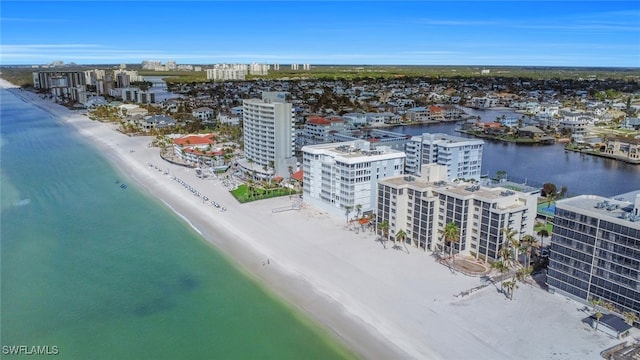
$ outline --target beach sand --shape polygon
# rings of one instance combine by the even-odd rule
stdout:
[[[600,351],[622,341],[596,333],[580,321],[590,314],[583,305],[556,294],[551,294],[533,285],[519,284],[513,301],[508,300],[493,283],[462,298],[455,295],[483,284],[481,279],[454,272],[436,262],[431,255],[414,248],[395,250],[388,244],[384,248],[371,231],[357,232],[348,229],[345,217],[336,217],[303,204],[302,209],[273,213],[273,209],[292,205],[292,199],[284,197],[239,205],[219,179],[197,179],[194,170],[170,164],[160,158],[158,148],[149,147],[152,137],[130,137],[117,132],[112,124],[101,123],[42,99],[33,93],[13,87],[12,92],[44,109],[75,129],[123,173],[132,178],[140,188],[169,207],[187,221],[208,241],[233,261],[238,267],[285,301],[325,327],[337,338],[366,359],[600,359]],[[194,196],[172,177],[181,179],[210,199],[207,203]],[[223,212],[209,204],[215,200],[228,210]],[[8,88],[13,86],[2,79],[0,86]]]

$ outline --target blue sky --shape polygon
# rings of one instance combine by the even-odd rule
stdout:
[[[600,66],[607,67],[640,67],[640,1],[634,1],[459,1],[415,1],[401,2],[379,1],[256,1],[200,1],[190,2],[168,1],[98,1],[42,2],[1,0],[0,5],[0,64],[43,64],[58,60],[83,64],[139,63],[143,60],[175,61],[180,64],[259,63],[454,65]]]

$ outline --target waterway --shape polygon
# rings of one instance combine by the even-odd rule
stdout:
[[[584,154],[566,151],[563,144],[543,145],[525,145],[484,139],[482,171],[483,175],[495,176],[497,172],[503,170],[507,172],[507,179],[536,186],[549,182],[554,183],[559,190],[563,185],[567,187],[569,196],[584,194],[593,194],[609,197],[640,189],[640,165],[629,164],[621,161]],[[463,137],[473,137],[454,131],[459,125],[452,123],[439,123],[391,127],[386,130],[413,135],[419,135],[423,133],[443,133]],[[494,121],[501,115],[519,117],[523,115],[509,109],[476,110],[465,108],[467,115],[480,116],[482,122]]]

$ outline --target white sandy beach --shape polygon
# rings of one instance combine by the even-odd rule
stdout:
[[[291,200],[287,197],[246,204],[238,204],[219,180],[198,180],[194,171],[164,162],[159,155],[159,148],[148,147],[152,137],[129,137],[114,130],[113,125],[101,123],[39,98],[36,94],[15,88],[10,91],[44,109],[70,125],[99,150],[123,173],[150,195],[162,201],[187,220],[210,242],[244,270],[286,301],[326,327],[356,352],[369,359],[600,359],[600,351],[622,341],[596,333],[580,320],[590,314],[583,311],[584,306],[557,294],[552,294],[531,285],[519,284],[512,302],[491,285],[461,299],[454,295],[483,284],[480,279],[453,272],[434,261],[431,255],[411,248],[409,253],[382,246],[373,233],[348,231],[345,217],[337,218],[304,205],[302,209],[275,213],[271,209],[291,205]],[[174,175],[228,209],[224,213],[196,197],[173,179]],[[1,79],[0,86],[10,88],[14,86]]]

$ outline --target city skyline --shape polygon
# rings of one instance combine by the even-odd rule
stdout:
[[[457,65],[631,67],[640,67],[640,7],[633,1],[540,2],[422,1],[400,2],[374,1],[275,2],[269,1],[250,2],[200,1],[193,2],[159,1],[125,2],[121,1],[61,2],[3,1],[1,24],[1,65],[43,64],[59,61],[81,64],[138,63],[144,60],[175,61],[180,64],[247,63],[378,65]]]

